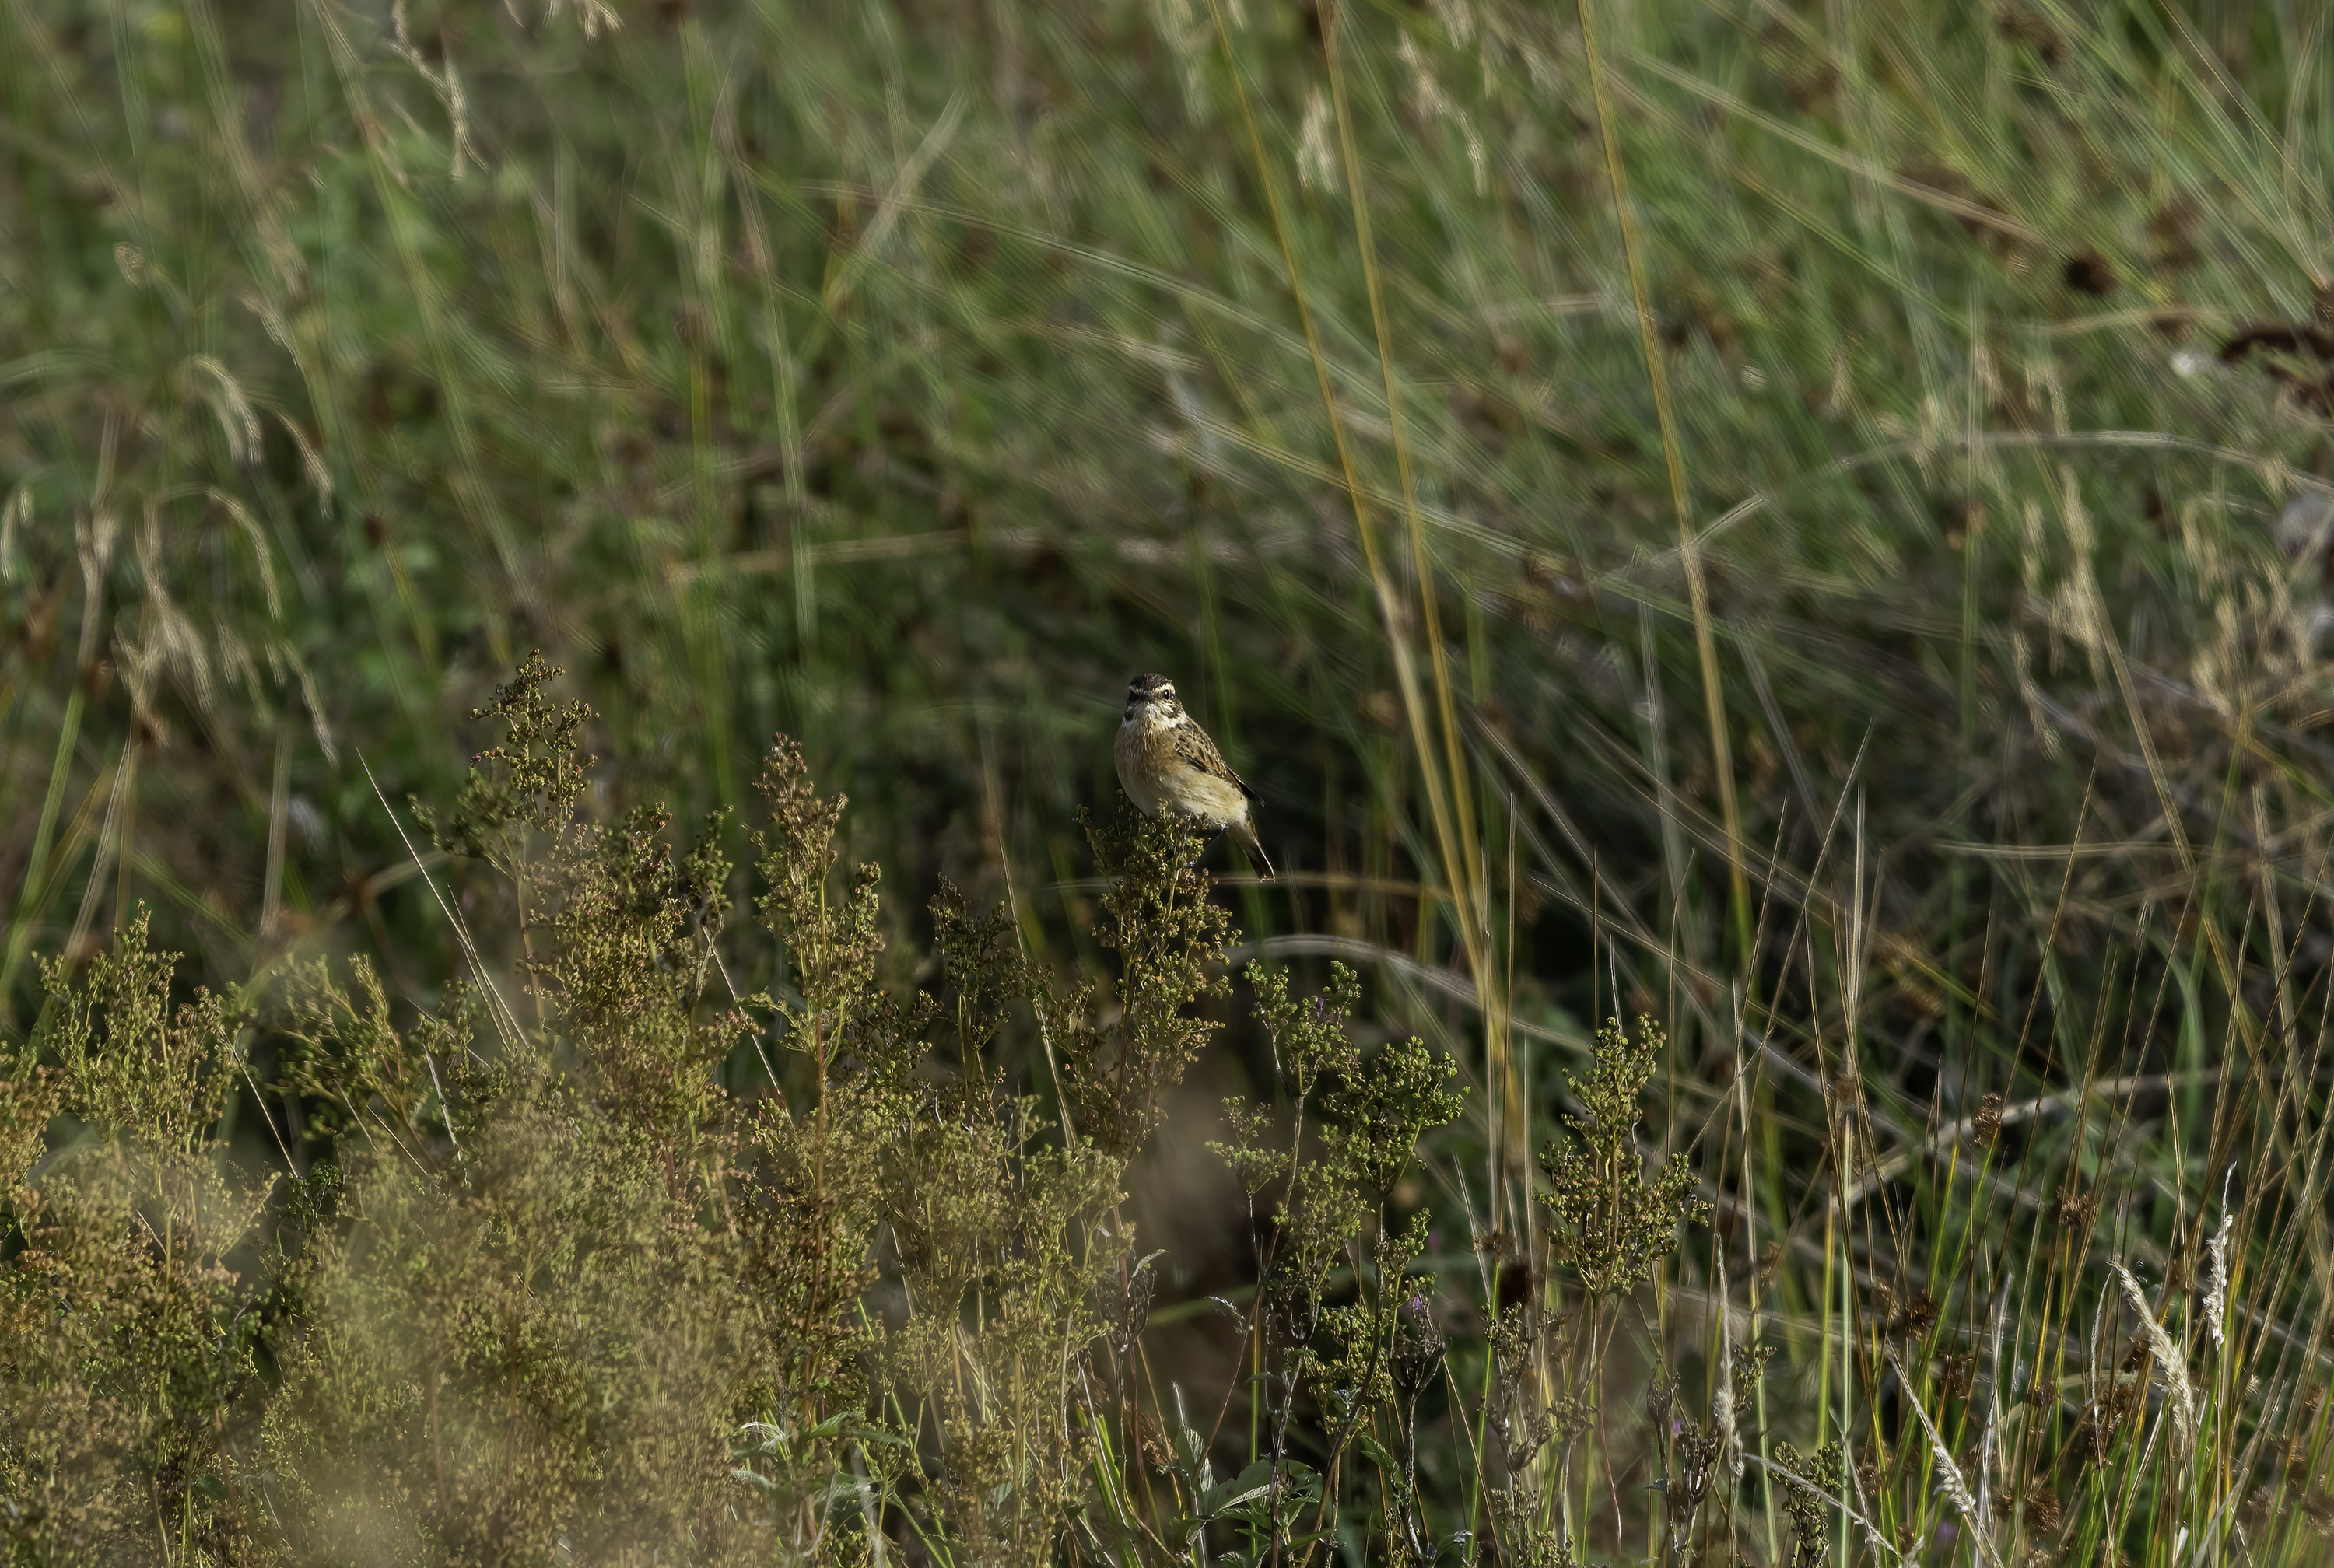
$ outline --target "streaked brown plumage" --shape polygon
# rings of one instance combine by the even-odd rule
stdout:
[[[1149,672],[1130,681],[1126,708],[1114,749],[1117,770],[1126,794],[1148,816],[1180,816],[1220,834],[1229,832],[1240,841],[1272,879],[1277,874],[1254,830],[1252,806],[1262,799],[1226,764],[1214,743],[1181,707],[1172,681],[1163,675]]]

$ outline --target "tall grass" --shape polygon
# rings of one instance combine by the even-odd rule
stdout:
[[[1078,807],[1108,812],[1111,704],[1131,669],[1166,668],[1268,802],[1280,884],[1225,883],[1249,957],[1363,967],[1375,1024],[1448,1050],[1473,1090],[1395,1201],[1434,1217],[1414,1258],[1388,1266],[1358,1233],[1314,1299],[1413,1262],[1442,1283],[1430,1318],[1384,1303],[1383,1344],[1443,1368],[1371,1441],[1300,1454],[1350,1554],[1976,1560],[2309,1561],[2323,1549],[2325,777],[2329,120],[2324,25],[2304,7],[1606,5],[1156,4],[1136,6],[229,7],[15,5],[5,10],[0,718],[0,997],[24,1063],[74,1073],[34,957],[95,966],[141,905],[218,997],[219,1122],[176,1129],[188,1168],[257,1206],[256,1173],[369,1135],[274,1055],[302,966],[366,958],[400,1039],[467,983],[489,1056],[541,1029],[530,910],[481,860],[399,842],[406,794],[445,805],[486,734],[464,716],[532,647],[550,648],[594,707],[587,819],[662,800],[684,821],[750,802],[764,735],[785,728],[854,800],[846,841],[911,890],[871,916],[891,942],[870,984],[908,996],[943,876],[1008,910],[1017,957],[1065,982],[1111,974]],[[1270,1426],[1316,1415],[1260,1326],[1276,1227],[1226,1173],[1133,1143],[1124,1218],[1138,1236],[1184,1224],[1136,1352],[1262,1379],[1209,1423],[1165,1380],[1130,1396],[1179,1478],[1147,1495],[1130,1446],[1084,1474],[1128,1536],[1018,1535],[1012,1552],[1160,1555],[1159,1522],[1268,1456],[1272,1508],[1293,1473]],[[1202,998],[1205,1092],[1162,1100],[1181,1149],[1238,1143],[1214,1099],[1297,1100],[1247,1000]],[[1581,1217],[1613,1214],[1680,1155],[1712,1217],[1641,1284],[1591,1284]],[[779,934],[744,924],[709,949],[747,993],[801,962]],[[1001,1035],[1010,1092],[1056,1082],[1035,1011]],[[771,1076],[744,1034],[689,1068],[738,1093]],[[1561,1203],[1571,1147],[1603,1148],[1608,1207]],[[14,1148],[31,1215],[73,1122]],[[53,1289],[13,1262],[24,1335],[59,1332]],[[225,1340],[200,1335],[182,1405],[219,1404]],[[1663,1052],[1595,1035],[1613,1015],[1665,1021]],[[250,1208],[260,1236],[323,1197]]]

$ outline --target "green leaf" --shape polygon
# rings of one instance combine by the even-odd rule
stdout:
[[[1211,1518],[1227,1509],[1266,1492],[1272,1483],[1273,1462],[1268,1458],[1249,1465],[1234,1478],[1210,1488],[1201,1499],[1201,1511],[1203,1517]]]

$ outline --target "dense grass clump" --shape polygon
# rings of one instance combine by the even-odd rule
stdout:
[[[174,958],[152,952],[143,915],[85,969],[45,960],[43,1011],[0,1088],[11,1179],[0,1493],[12,1553],[26,1561],[202,1561],[863,1560],[894,1550],[948,1563],[1239,1559],[1576,1562],[1587,1541],[1629,1538],[1621,1477],[1653,1476],[1640,1540],[1649,1554],[1685,1562],[1753,1544],[1811,1565],[1835,1544],[1889,1562],[1964,1531],[2021,1560],[2168,1528],[2312,1552],[2315,1399],[2301,1398],[2274,1317],[2311,1289],[2291,1276],[2241,1294],[2243,1264],[2315,1222],[2310,1188],[2200,1207],[2144,1286],[2075,1165],[2049,1205],[1987,1215],[1989,1189],[2025,1197],[2013,1125],[2052,1109],[1992,1095],[1930,1141],[1945,1166],[1927,1206],[1886,1204],[1895,1272],[1825,1266],[1820,1298],[1798,1306],[1780,1244],[1759,1255],[1738,1316],[1721,1245],[1689,1244],[1731,1185],[1684,1151],[1647,1159],[1646,1092],[1673,1053],[1656,1025],[1600,1030],[1509,1228],[1488,1223],[1454,1164],[1476,1289],[1464,1284],[1412,1167],[1451,1145],[1456,1063],[1413,1040],[1364,1052],[1353,1036],[1359,978],[1341,964],[1317,996],[1256,961],[1244,973],[1270,1067],[1270,1101],[1227,1101],[1218,1156],[1245,1192],[1249,1287],[1221,1298],[1220,1390],[1152,1317],[1164,1252],[1141,1249],[1126,1201],[1171,1095],[1219,1026],[1191,1008],[1223,993],[1229,923],[1176,824],[1090,826],[1112,964],[1066,984],[1024,957],[1006,911],[979,915],[950,887],[933,902],[930,986],[903,994],[882,985],[877,868],[839,866],[840,799],[820,796],[783,737],[757,779],[754,920],[783,958],[770,988],[739,996],[723,955],[733,879],[716,819],[684,850],[660,810],[589,820],[580,706],[554,707],[538,657],[478,715],[506,728],[431,832],[506,876],[527,957],[516,1000],[483,967],[400,1025],[370,963],[291,965],[270,986],[169,1005]],[[1838,1159],[1824,1233],[1833,1244],[1911,1163],[1855,1152],[1872,1108],[1850,1069],[1822,1084]],[[240,1082],[285,1169],[246,1174],[225,1109]],[[1779,1348],[1816,1361],[1816,1391],[1770,1386]],[[720,1070],[745,1051],[762,1075],[732,1093]],[[1912,1246],[1936,1249],[1927,1283],[1912,1284]],[[1991,1273],[2015,1246],[2039,1278]],[[1810,1407],[1820,1444],[1794,1446]]]
[[[1264,1108],[1244,1118],[1293,1261],[1255,1313],[1281,1375],[1270,1446],[1235,1497],[1210,1473],[1217,1436],[1151,1410],[1141,1343],[1156,1265],[1121,1212],[1126,1172],[1209,1026],[1182,1014],[1221,957],[1224,922],[1189,859],[1198,842],[1170,825],[1095,831],[1112,885],[1118,1005],[1104,1015],[1092,983],[1065,991],[1018,955],[1008,924],[946,892],[935,905],[935,986],[901,997],[876,985],[875,867],[842,874],[834,841],[843,802],[815,794],[790,741],[773,747],[759,780],[756,914],[787,959],[776,990],[737,998],[719,980],[728,866],[706,842],[677,854],[652,813],[603,825],[574,819],[587,762],[570,751],[578,712],[548,706],[537,660],[496,702],[511,739],[484,754],[440,837],[493,851],[525,896],[538,946],[524,997],[457,981],[437,1011],[394,1027],[371,967],[301,967],[253,1014],[212,996],[166,1015],[171,957],[148,952],[142,920],[78,979],[52,963],[42,1024],[1,1090],[13,1126],[8,1409],[0,1478],[11,1549],[28,1561],[235,1561],[864,1560],[889,1540],[948,1562],[1046,1561],[1062,1551],[1172,1555],[1204,1531],[1287,1549],[1347,1500],[1293,1450],[1343,1449],[1391,1419],[1401,1350],[1432,1327],[1401,1308],[1424,1242],[1423,1213],[1397,1232],[1382,1207],[1424,1133],[1457,1114],[1449,1063],[1413,1042],[1364,1056],[1345,1034],[1353,976],[1326,1009],[1290,998],[1285,974],[1249,967],[1289,1066],[1295,1131]],[[289,1182],[227,1174],[224,1086],[252,1073],[252,1026],[295,1127]],[[1060,1044],[1061,1074],[1037,1097],[1008,1087],[999,1036],[1035,1028]],[[724,1093],[711,1073],[742,1037],[780,1051],[751,1093]],[[61,1115],[79,1132],[44,1160],[40,1128]],[[1332,1293],[1331,1271],[1366,1257],[1369,1266]]]

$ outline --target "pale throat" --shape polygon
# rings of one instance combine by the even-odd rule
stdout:
[[[1148,732],[1181,727],[1189,722],[1188,716],[1181,713],[1169,716],[1163,713],[1158,705],[1146,703],[1130,707],[1124,721],[1124,726]]]

